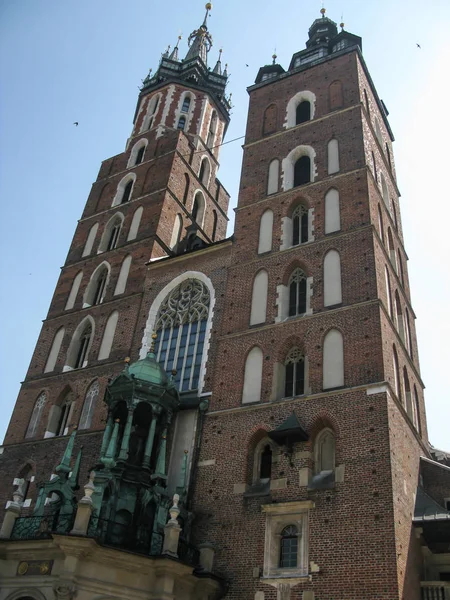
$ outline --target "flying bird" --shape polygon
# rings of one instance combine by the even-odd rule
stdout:
[[[72,123],[76,126],[77,126],[80,124],[77,122]]]
[[[248,63],[247,65],[246,63],[246,67],[249,67]]]
[[[416,45],[420,50],[421,48],[420,44],[416,43]]]

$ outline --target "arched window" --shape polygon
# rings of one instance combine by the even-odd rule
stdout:
[[[99,351],[98,360],[103,360],[109,358],[113,342],[119,316],[118,311],[114,311],[109,317],[106,324],[104,333]]]
[[[308,242],[309,238],[309,215],[308,210],[304,205],[300,205],[295,208],[292,217],[292,244],[293,246],[301,244]]]
[[[379,228],[379,232],[382,243],[385,244],[384,230],[382,214],[381,208],[379,204],[378,205],[378,214]]]
[[[406,344],[408,352],[411,358],[413,358],[413,350],[411,333],[410,324],[409,312],[407,308],[405,308],[405,326]]]
[[[383,200],[388,210],[390,209],[389,202],[389,194],[386,181],[383,172],[382,173],[381,171],[380,176],[382,191]]]
[[[217,211],[215,210],[213,210],[213,225],[211,237],[212,241],[215,241],[217,230],[217,226],[218,220]]]
[[[271,478],[272,464],[272,449],[270,444],[266,444],[263,449],[260,455],[260,464],[259,477],[260,481],[268,480]]]
[[[300,269],[296,269],[291,275],[289,281],[289,301],[288,316],[290,317],[305,314],[307,310],[307,278],[305,273]]]
[[[327,149],[328,159],[328,174],[333,174],[339,172],[340,168],[339,157],[339,144],[337,139],[333,139],[329,141]]]
[[[415,418],[413,400],[410,386],[409,379],[406,367],[403,367],[403,381],[404,385],[405,403],[406,412],[413,423],[415,422]]]
[[[392,171],[392,168],[391,157],[388,143],[387,142],[385,146],[386,150],[386,155],[387,157],[390,170]]]
[[[398,357],[395,345],[393,345],[393,362],[394,384],[394,390],[398,399],[398,400],[402,402],[402,398],[400,384],[400,373],[399,366]]]
[[[92,344],[93,336],[94,322],[91,317],[86,317],[80,324],[75,331],[67,354],[66,364],[63,370],[64,371],[86,367],[88,363],[89,352]]]
[[[375,131],[376,137],[381,146],[383,146],[383,140],[380,126],[379,121],[377,117],[376,116],[374,120],[375,122]]]
[[[294,187],[301,186],[311,182],[311,160],[309,156],[301,156],[296,162],[294,166]]]
[[[128,254],[125,258],[122,263],[118,279],[116,285],[114,293],[115,296],[124,293],[126,288],[127,280],[132,260],[132,256]]]
[[[139,149],[137,153],[135,161],[135,165],[138,165],[143,162],[144,155],[145,151],[145,145],[142,145]]]
[[[397,319],[397,328],[399,335],[403,342],[405,342],[405,330],[403,316],[400,299],[397,289],[395,292],[396,321]]]
[[[104,297],[109,277],[110,269],[109,264],[104,262],[95,270],[85,291],[83,307],[98,305],[103,302]]]
[[[38,428],[47,399],[46,393],[42,392],[38,397],[35,403],[25,436],[26,440],[27,439],[34,437],[37,433]]]
[[[186,118],[183,114],[179,119],[178,122],[177,129],[184,131],[186,124]]]
[[[378,176],[376,162],[374,152],[371,152],[373,167],[374,177],[376,182],[378,182]]]
[[[176,248],[176,247],[180,240],[182,229],[182,218],[180,214],[176,214],[175,217],[170,244],[170,248],[172,249]]]
[[[389,314],[391,318],[392,320],[393,318],[392,294],[391,289],[390,278],[387,266],[385,266],[386,291],[388,307]]]
[[[73,308],[76,300],[83,275],[83,271],[79,271],[75,277],[72,283],[71,289],[65,306],[65,310],[69,310]]]
[[[202,184],[207,188],[208,184],[210,176],[210,172],[211,168],[208,160],[205,156],[201,162],[201,164],[199,174],[199,179]]]
[[[280,546],[280,553],[279,568],[296,568],[298,563],[298,528],[294,525],[289,525],[283,529],[281,533]]]
[[[331,83],[329,87],[329,102],[330,110],[334,110],[343,106],[343,87],[341,81],[338,80]]]
[[[150,98],[147,110],[147,113],[143,121],[143,126],[142,124],[141,132],[149,130],[152,128],[154,121],[159,105],[161,94],[156,94]]]
[[[124,219],[123,215],[120,213],[116,213],[108,222],[105,227],[99,246],[98,251],[99,253],[117,248],[119,237]]]
[[[333,188],[328,191],[325,196],[325,234],[332,233],[338,231],[340,231],[341,227],[340,216],[340,203],[339,194],[338,190]]]
[[[253,283],[251,306],[250,325],[253,325],[265,323],[266,319],[267,300],[268,288],[268,275],[266,270],[260,270],[255,277]]]
[[[339,253],[335,250],[329,250],[325,256],[323,270],[324,268],[324,305],[325,307],[338,305],[342,303],[341,265]]]
[[[247,356],[245,365],[242,401],[243,404],[257,402],[261,400],[262,375],[263,361],[263,355],[262,351],[259,347],[255,346],[250,351]]]
[[[275,132],[277,128],[277,108],[276,104],[271,104],[265,109],[263,119],[263,135],[268,135]]]
[[[127,203],[130,199],[131,193],[133,186],[134,181],[129,180],[131,181],[128,181],[124,188],[120,203],[122,204]]]
[[[50,352],[48,356],[44,370],[44,373],[52,372],[55,368],[56,363],[58,358],[65,331],[64,327],[61,327],[56,333],[52,344]]]
[[[128,241],[134,240],[137,236],[143,212],[143,207],[141,206],[137,208],[133,215],[127,238],[127,242]]]
[[[267,192],[267,196],[278,192],[279,184],[279,159],[275,159],[270,162],[269,166],[268,177]]]
[[[325,428],[318,434],[314,443],[314,470],[316,474],[333,472],[335,469],[335,437],[333,432],[329,428]]]
[[[129,168],[138,165],[143,162],[145,151],[148,143],[147,139],[141,139],[134,145],[130,153],[130,156],[128,161],[127,168]]]
[[[273,220],[273,211],[269,209],[262,214],[260,221],[259,235],[258,246],[258,255],[272,250],[272,242]]]
[[[343,337],[340,331],[333,329],[326,334],[324,339],[323,350],[323,390],[334,388],[341,387],[344,385],[344,348]]]
[[[290,350],[285,361],[285,382],[284,397],[292,397],[302,395],[305,393],[305,358],[298,348],[294,348]]]
[[[296,125],[309,121],[311,118],[311,105],[309,101],[303,100],[297,105],[296,112]]]
[[[395,229],[398,230],[398,226],[397,213],[395,203],[396,202],[392,199],[391,203],[391,207],[392,215],[394,223]]]
[[[187,173],[184,174],[185,180],[185,187],[182,201],[183,205],[186,205],[187,200],[188,196],[190,181],[190,179]]]
[[[188,113],[190,108],[191,100],[191,99],[190,95],[186,95],[184,98],[181,110],[181,112],[186,113]]]
[[[203,223],[205,208],[205,201],[202,194],[199,190],[195,195],[192,210],[192,219],[201,227],[203,227]]]
[[[89,233],[83,250],[82,257],[88,256],[92,251],[93,246],[98,229],[99,224],[97,223],[96,223],[90,228]]]
[[[364,97],[366,110],[369,118],[370,120],[370,106],[368,97],[367,92],[364,88]]]
[[[388,227],[388,252],[391,263],[395,271],[397,272],[396,256],[395,249],[392,232],[390,227]]]
[[[44,438],[67,435],[74,408],[74,395],[72,390],[68,385],[61,394],[56,404],[51,407],[48,420],[46,432]]]
[[[18,478],[20,482],[16,492],[21,492],[23,497],[23,501],[22,508],[28,508],[31,504],[31,499],[27,498],[29,487],[33,477],[33,468],[30,464],[26,464],[20,471],[18,474]],[[17,600],[34,600],[33,598],[29,597],[22,597]],[[16,597],[14,594],[13,596],[15,599]]]
[[[210,149],[214,147],[215,138],[217,127],[217,114],[215,110],[213,110],[212,113],[210,121],[208,134],[207,141],[207,145]]]
[[[405,286],[404,273],[403,267],[403,263],[401,257],[400,249],[398,249],[397,254],[397,258],[398,274],[399,274],[402,285]]]
[[[414,402],[415,424],[416,428],[418,431],[420,435],[421,433],[420,418],[420,414],[419,397],[417,391],[416,385],[414,384]]]
[[[88,429],[91,427],[93,415],[95,410],[97,400],[99,393],[99,385],[98,380],[95,380],[90,386],[86,394],[80,419],[78,429]]]
[[[199,378],[208,317],[210,305],[210,292],[204,283],[196,279],[186,279],[170,292],[161,305],[158,312],[154,328],[158,335],[155,352],[158,361],[166,371],[177,370],[175,380],[180,391],[194,390],[199,388]]]

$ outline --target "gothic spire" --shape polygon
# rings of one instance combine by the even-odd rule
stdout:
[[[67,476],[71,470],[70,466],[74,444],[76,432],[76,428],[75,426],[69,438],[67,445],[60,463],[56,468],[56,472],[59,474],[63,474]]]
[[[179,43],[182,38],[181,34],[178,38],[177,42],[169,58],[172,60],[177,61],[179,60],[178,55],[178,47]]]
[[[207,65],[207,55],[212,45],[212,37],[208,31],[207,26],[207,18],[212,7],[212,3],[207,3],[205,7],[206,11],[205,17],[203,22],[199,29],[193,31],[190,35],[188,39],[189,50],[185,58],[186,62],[195,59],[201,59],[204,64]]]
[[[221,63],[222,49],[220,49],[219,52],[219,57],[213,71],[216,74],[222,75],[222,68]]]

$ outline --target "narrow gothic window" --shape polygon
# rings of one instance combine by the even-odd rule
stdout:
[[[310,156],[301,156],[296,162],[294,166],[294,187],[295,187],[309,183],[311,180],[311,172],[310,174],[311,166]]]
[[[213,111],[210,122],[208,135],[207,140],[207,145],[210,149],[214,147],[214,143],[217,125],[217,115],[216,111]]]
[[[318,473],[334,471],[335,467],[335,437],[333,433],[330,429],[324,429],[319,434],[316,439],[314,446],[315,472]]]
[[[277,108],[276,104],[271,104],[265,109],[263,119],[263,135],[267,135],[276,131],[277,125]]]
[[[205,202],[202,194],[200,192],[195,195],[192,211],[192,218],[201,228],[203,224],[203,219],[205,207]]]
[[[387,142],[385,146],[386,150],[386,153],[388,161],[389,167],[392,171],[391,157],[389,147]]]
[[[293,235],[292,244],[293,246],[304,243],[308,242],[308,211],[306,207],[300,205],[294,210],[292,219],[293,221]]]
[[[86,394],[82,412],[80,419],[78,429],[89,429],[91,425],[96,403],[99,392],[99,384],[97,380],[91,384]]]
[[[285,527],[281,533],[280,550],[280,555],[279,568],[293,568],[297,567],[298,555],[298,531],[296,525],[290,525]]]
[[[97,305],[102,302],[105,289],[107,280],[108,272],[106,268],[105,268],[100,275],[97,280],[92,301],[92,305]]]
[[[188,175],[185,172],[184,178],[185,176],[185,186],[182,203],[184,204],[182,205],[186,205],[189,189],[190,180]]]
[[[259,475],[261,480],[266,480],[271,478],[272,462],[272,451],[271,447],[268,443],[264,448],[261,454],[260,459],[260,471]]]
[[[298,269],[291,275],[289,282],[289,305],[288,316],[297,316],[306,313],[307,303],[307,279],[305,274],[302,270]]]
[[[69,425],[68,420],[72,405],[72,395],[68,394],[62,404],[60,414],[59,420],[56,432],[56,436],[62,436],[67,434],[66,430],[70,424]]]
[[[42,392],[39,396],[35,403],[31,417],[29,423],[25,436],[26,439],[34,437],[36,435],[39,424],[42,414],[47,398],[45,392]]]
[[[143,160],[144,155],[145,151],[145,147],[143,144],[139,150],[136,156],[135,165],[139,165]]]
[[[127,203],[130,199],[132,189],[134,181],[130,180],[126,185],[123,192],[122,198],[120,203],[122,204]]]
[[[74,369],[82,368],[85,363],[87,359],[87,355],[90,341],[92,333],[92,329],[90,323],[80,337],[78,350],[76,356],[75,362]]]
[[[393,360],[394,380],[394,384],[395,392],[399,401],[402,401],[400,383],[400,375],[398,357],[396,349],[394,344],[393,349]]]
[[[378,176],[376,162],[374,152],[371,153],[373,166],[374,174],[375,181],[378,182]]]
[[[120,232],[121,226],[121,222],[117,222],[112,228],[110,234],[107,245],[106,250],[111,250],[115,248],[117,244],[118,239]]]
[[[156,350],[157,359],[166,371],[176,370],[175,380],[180,391],[194,390],[198,389],[200,373],[210,302],[210,296],[208,288],[201,281],[194,279],[184,281],[171,291],[161,305],[156,319],[155,330],[158,334],[156,345]]]
[[[180,130],[184,131],[186,123],[186,119],[185,116],[181,116],[179,119],[177,127]]]
[[[210,173],[210,166],[207,158],[205,157],[202,161],[201,163],[199,175],[199,179],[202,184],[206,187],[208,184],[209,177]]]
[[[304,394],[305,386],[305,364],[304,357],[298,348],[293,348],[289,353],[285,362],[285,397],[292,397]]]
[[[182,106],[181,111],[181,112],[185,113],[189,112],[190,105],[191,99],[189,95],[185,96]]]
[[[215,241],[217,229],[217,223],[218,219],[217,212],[216,210],[213,210],[213,226],[212,233],[211,237],[212,241]]]
[[[309,121],[311,118],[311,106],[309,101],[303,101],[297,106],[296,113],[296,125]]]

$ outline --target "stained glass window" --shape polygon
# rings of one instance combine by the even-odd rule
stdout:
[[[164,300],[159,310],[154,330],[158,333],[155,350],[158,362],[162,364],[166,371],[177,370],[175,379],[180,391],[185,391],[198,389],[200,372],[210,303],[210,294],[205,284],[195,279],[188,279],[177,286]]]

